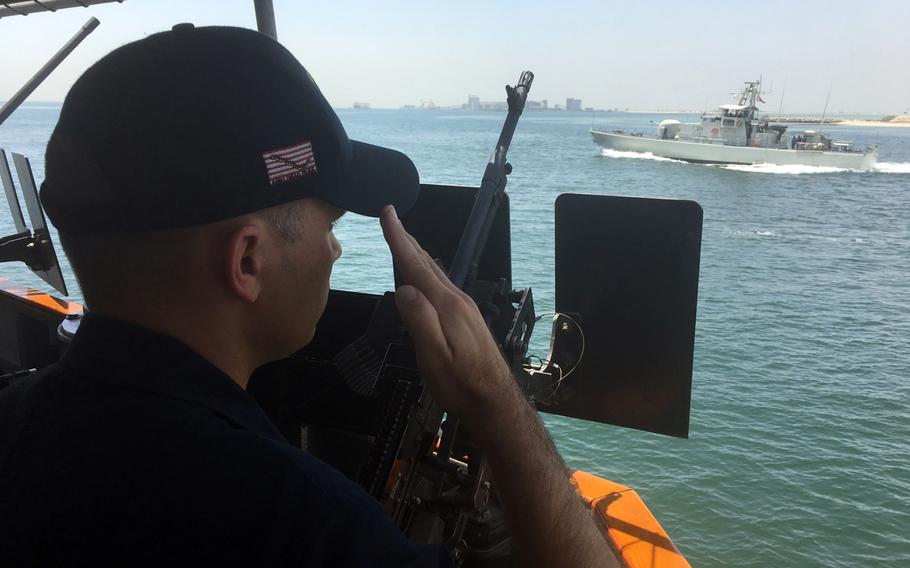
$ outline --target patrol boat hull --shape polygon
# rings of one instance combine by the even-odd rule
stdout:
[[[658,156],[690,162],[702,163],[751,165],[755,164],[802,165],[859,170],[867,170],[873,168],[877,161],[878,155],[877,149],[871,149],[861,153],[782,149],[689,142],[677,140],[667,140],[590,130],[594,142],[602,148],[620,151],[651,153]]]

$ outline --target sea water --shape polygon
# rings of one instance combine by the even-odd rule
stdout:
[[[520,121],[508,159],[515,166],[507,187],[511,198],[514,285],[533,288],[538,313],[554,308],[553,203],[561,192],[677,198],[699,201],[705,212],[701,259],[690,434],[685,440],[552,416],[544,418],[568,464],[636,488],[693,566],[910,566],[910,129],[825,126],[824,132],[835,139],[880,145],[880,162],[874,171],[860,172],[799,166],[709,166],[688,164],[649,155],[603,151],[593,145],[588,128],[651,131],[654,121],[687,116],[610,113],[527,112]],[[400,149],[413,158],[424,182],[477,186],[499,133],[504,114],[434,111],[338,111],[351,138]],[[392,288],[390,260],[375,220],[348,215],[336,230],[345,249],[332,278],[333,287],[378,293]],[[43,150],[60,110],[58,105],[29,105],[18,110],[0,129],[0,147],[29,155],[39,183],[43,176]],[[20,265],[0,264],[0,275],[47,291],[47,287]],[[530,352],[545,356],[547,341],[541,324]],[[0,215],[0,236],[14,232],[9,218]],[[81,299],[67,264],[63,264],[75,301]]]

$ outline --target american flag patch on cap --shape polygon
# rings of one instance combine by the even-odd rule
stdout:
[[[266,165],[270,186],[294,179],[317,173],[317,169],[311,142],[308,140],[297,144],[264,152],[262,155]]]

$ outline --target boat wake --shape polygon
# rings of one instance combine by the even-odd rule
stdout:
[[[810,174],[825,174],[847,172],[854,172],[865,173],[860,170],[821,166],[801,165],[787,165],[765,164],[742,165],[732,164],[727,165],[719,164],[698,164],[707,167],[715,167],[735,171],[755,173],[797,175]],[[613,158],[636,159],[688,164],[688,162],[680,160],[659,156],[649,152],[644,153],[629,151],[622,151],[610,149],[601,149],[601,156]],[[905,174],[910,173],[910,162],[879,162],[869,171],[881,173],[894,173]]]
[[[725,169],[744,172],[797,175],[804,174],[819,174],[848,172],[867,173],[862,170],[818,166],[802,165],[753,164],[755,165],[723,165],[717,166]],[[910,173],[910,162],[880,162],[867,171],[882,173]]]
[[[629,151],[621,151],[609,149],[601,149],[601,156],[613,158],[625,158],[651,160],[655,161],[681,163],[687,163],[683,161],[655,155],[649,152],[644,153]]]
[[[910,173],[910,162],[878,162],[874,168],[875,171],[886,173]]]
[[[843,168],[803,165],[787,165],[765,164],[741,165],[731,164],[729,165],[719,165],[715,167],[736,171],[755,173],[780,174],[797,175],[808,174],[833,173],[857,171]]]

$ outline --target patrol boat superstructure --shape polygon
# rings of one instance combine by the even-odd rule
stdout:
[[[755,101],[760,101],[761,81],[748,81],[738,96],[737,104],[722,104],[717,111],[703,113],[700,123],[685,123],[671,119],[660,121],[654,138],[620,131],[607,132],[591,129],[593,140],[599,146],[606,149],[644,153],[690,162],[724,164],[744,164],[803,165],[861,170],[871,169],[877,162],[879,148],[875,145],[859,150],[848,142],[835,141],[819,132],[809,131],[788,133],[785,125],[770,124],[767,115],[760,113]]]

